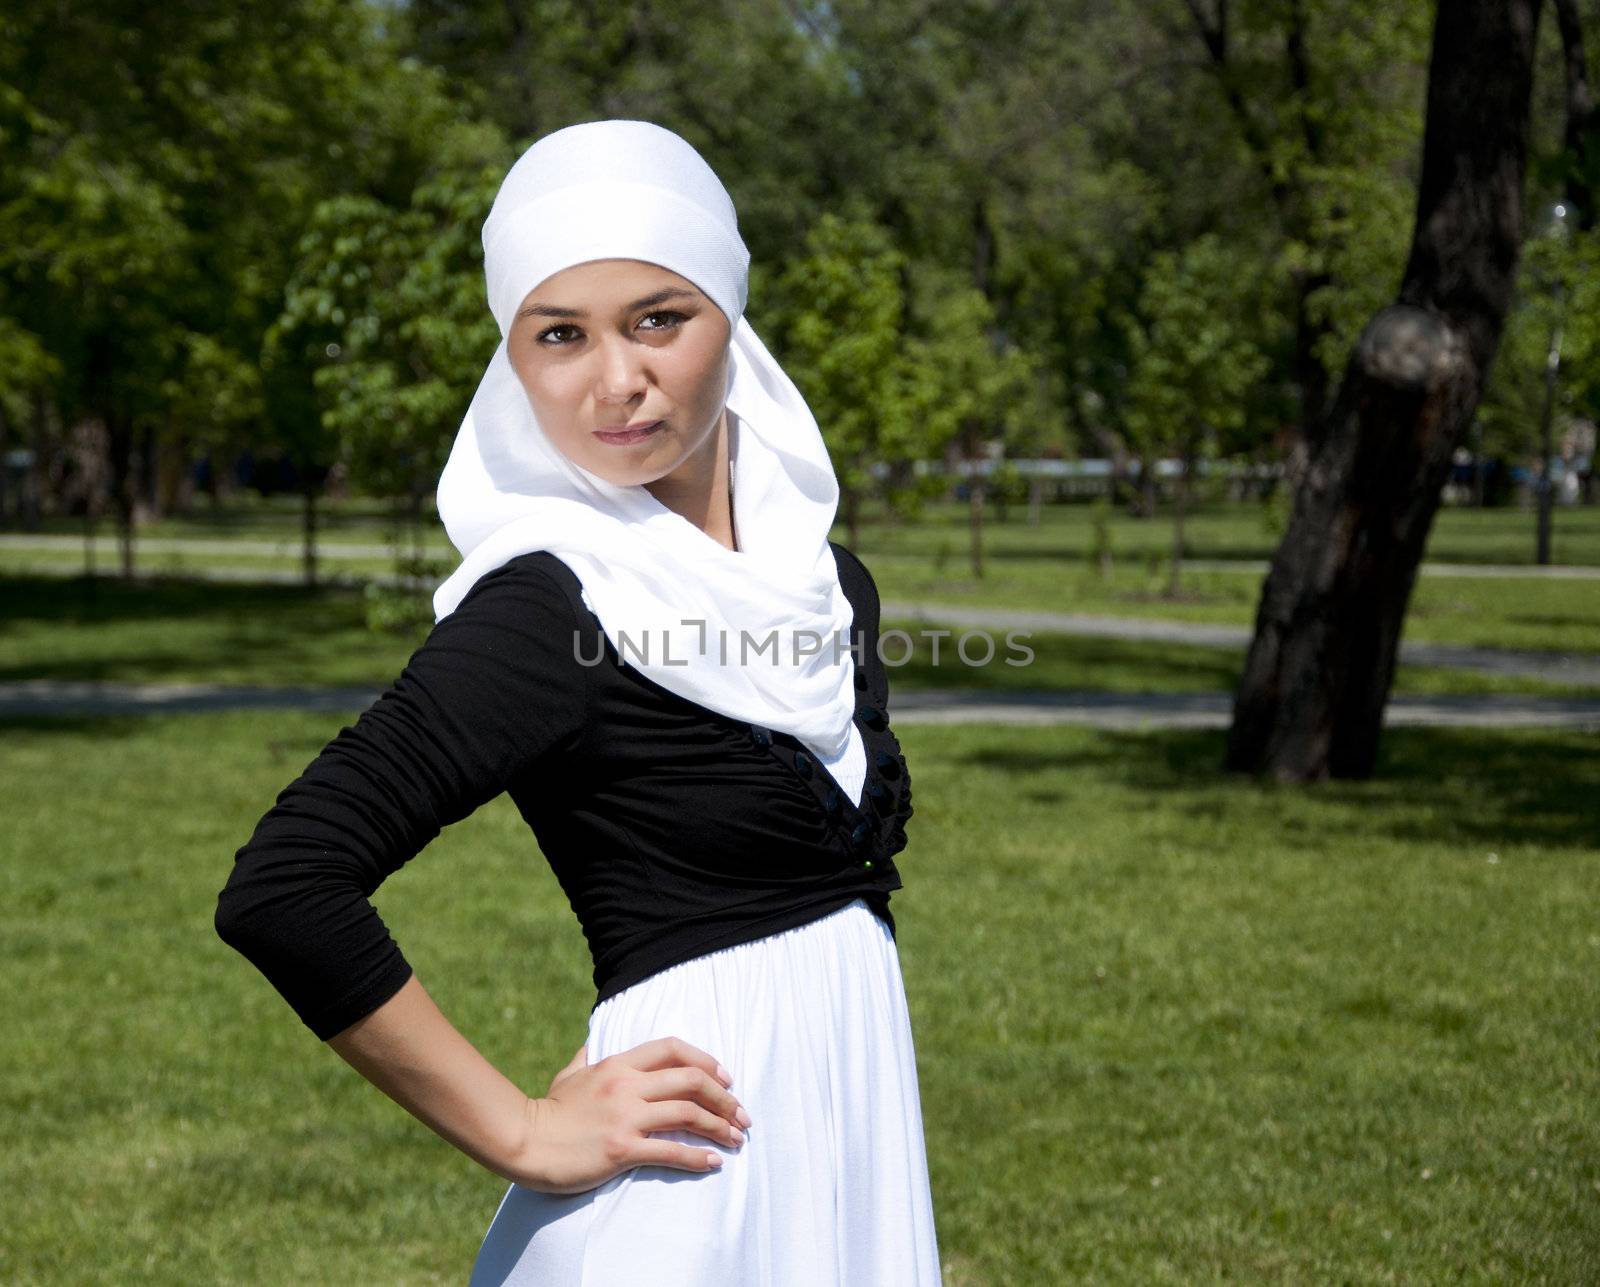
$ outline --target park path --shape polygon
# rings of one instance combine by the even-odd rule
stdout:
[[[984,723],[1018,725],[1072,724],[1107,729],[1172,728],[1224,728],[1231,721],[1231,693],[1117,693],[1044,690],[902,689],[894,693],[890,716],[899,725]],[[355,715],[378,697],[378,689],[363,687],[253,687],[189,683],[142,684],[36,680],[0,683],[0,718],[111,716],[210,712],[247,709],[301,710]],[[1571,728],[1600,731],[1600,700],[1482,695],[1396,698],[1387,705],[1388,726],[1517,727]]]

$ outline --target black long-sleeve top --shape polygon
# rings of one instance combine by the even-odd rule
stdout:
[[[522,555],[484,576],[413,654],[397,681],[327,745],[258,822],[218,897],[217,933],[258,967],[318,1038],[327,1039],[380,1007],[413,973],[370,900],[377,887],[439,833],[503,791],[510,794],[569,899],[591,949],[598,1002],[672,964],[814,920],[860,897],[894,930],[887,896],[902,884],[892,856],[904,849],[911,808],[909,772],[887,718],[888,680],[878,653],[879,600],[875,582],[855,554],[830,541],[854,618],[858,728],[866,746],[868,776],[858,805],[794,737],[722,716],[668,691],[618,659],[568,566],[548,551]]]

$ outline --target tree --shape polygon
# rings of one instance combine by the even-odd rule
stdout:
[[[1411,190],[1409,159],[1414,135],[1408,88],[1415,60],[1396,54],[1413,47],[1420,55],[1427,9],[1415,0],[1398,5],[1370,0],[1297,0],[1241,7],[1224,0],[1185,0],[1213,79],[1284,239],[1281,265],[1289,288],[1293,333],[1289,364],[1299,395],[1299,433],[1290,460],[1290,477],[1298,479],[1311,438],[1327,410],[1329,389],[1356,325],[1376,307],[1386,281],[1377,268],[1400,249],[1391,243]]]
[[[983,444],[998,438],[1002,444],[1016,437],[1019,430],[1041,414],[1038,366],[1030,354],[1008,342],[996,323],[994,308],[980,290],[925,265],[902,365],[901,412],[935,450],[956,442],[967,465],[970,564],[975,578],[984,575],[983,518],[986,485],[978,464],[984,459]]]
[[[898,367],[905,307],[901,286],[903,260],[881,228],[861,216],[849,219],[831,213],[823,215],[806,239],[805,253],[793,259],[777,276],[762,308],[775,324],[774,343],[816,417],[838,475],[848,543],[858,544],[861,501],[873,483],[872,465],[906,455],[910,424],[901,412]]]
[[[270,351],[311,361],[321,424],[357,484],[397,500],[412,544],[408,554],[396,529],[397,572],[426,575],[420,547],[422,508],[442,469],[465,408],[500,335],[482,297],[482,252],[478,233],[508,162],[505,139],[493,127],[460,125],[439,142],[439,160],[400,209],[368,196],[342,195],[318,204],[299,243],[299,260],[286,289],[284,310],[269,338]]]
[[[1261,283],[1217,237],[1207,234],[1180,250],[1154,254],[1139,301],[1138,316],[1128,315],[1125,322],[1132,359],[1124,418],[1132,443],[1151,468],[1159,457],[1170,454],[1178,463],[1168,595],[1180,592],[1185,520],[1193,470],[1199,459],[1220,454],[1251,420],[1251,389],[1267,373],[1268,361],[1251,332],[1260,314]]]
[[[1396,301],[1372,317],[1350,356],[1334,405],[1316,430],[1306,474],[1264,586],[1228,740],[1226,765],[1294,781],[1368,776],[1373,769],[1405,611],[1455,447],[1472,419],[1498,347],[1520,252],[1532,69],[1540,0],[1442,0],[1434,25],[1421,175],[1411,251]]]
[[[261,336],[276,311],[302,214],[318,195],[359,185],[410,190],[405,156],[392,146],[394,114],[376,110],[385,87],[406,75],[388,52],[376,6],[311,0],[219,5],[213,0],[177,0],[155,8],[114,0],[87,6],[18,0],[0,29],[0,160],[10,182],[0,210],[0,302],[54,359],[56,374],[47,400],[63,426],[97,423],[103,430],[125,574],[132,571],[135,510],[159,499],[156,464],[164,452],[185,462],[191,449],[260,432],[262,417],[279,405],[258,362]]]

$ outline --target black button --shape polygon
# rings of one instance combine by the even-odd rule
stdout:
[[[772,741],[772,736],[766,729],[758,726],[752,726],[751,733],[752,740],[761,746],[769,746]]]
[[[859,822],[851,833],[852,844],[859,848],[863,847],[869,839],[871,831],[869,824],[865,822]]]
[[[829,787],[824,798],[825,807],[830,813],[838,811],[842,799],[841,794],[836,787]]]
[[[796,752],[794,759],[794,768],[805,778],[811,778],[813,771],[813,764],[811,758],[803,752]]]
[[[884,713],[876,707],[870,706],[862,706],[858,711],[858,715],[871,729],[882,730],[886,725],[886,719]]]

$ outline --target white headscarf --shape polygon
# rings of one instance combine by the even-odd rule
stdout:
[[[502,337],[475,394],[439,481],[439,514],[463,561],[433,595],[436,618],[448,616],[481,576],[520,554],[546,549],[561,558],[582,582],[585,599],[620,656],[659,685],[709,710],[797,737],[857,799],[866,765],[855,721],[854,662],[848,648],[853,617],[828,541],[840,490],[818,426],[803,397],[744,318],[749,260],[730,197],[704,159],[680,135],[645,121],[613,120],[570,126],[538,140],[512,165],[483,227],[488,300]],[[734,522],[740,550],[732,552],[638,485],[615,486],[573,462],[544,434],[507,356],[505,339],[523,299],[547,277],[574,264],[609,258],[643,259],[691,280],[728,316],[731,330],[729,421]]]

